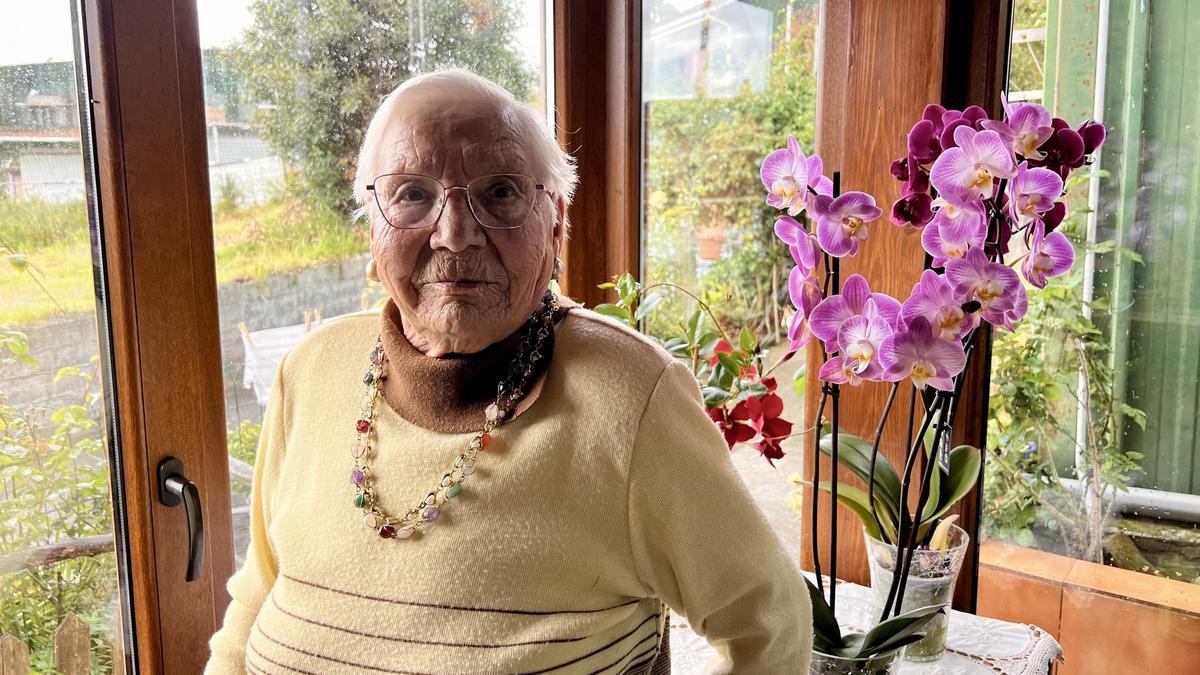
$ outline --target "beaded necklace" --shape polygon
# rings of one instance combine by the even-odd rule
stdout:
[[[452,467],[418,505],[408,510],[403,517],[394,517],[380,506],[370,462],[377,448],[377,435],[375,424],[380,395],[380,376],[387,360],[383,351],[382,336],[378,337],[369,357],[370,366],[362,379],[366,389],[360,401],[361,415],[356,424],[357,436],[352,447],[354,463],[349,480],[355,487],[354,506],[362,511],[364,526],[376,530],[381,538],[407,539],[435,522],[446,502],[461,494],[463,482],[473,473],[480,452],[492,442],[491,431],[508,420],[510,413],[525,394],[536,364],[545,356],[544,350],[552,334],[555,313],[558,309],[557,297],[548,289],[543,295],[540,307],[525,321],[516,354],[505,377],[498,383],[496,400],[487,406],[482,430],[476,433],[466,449],[456,457]]]

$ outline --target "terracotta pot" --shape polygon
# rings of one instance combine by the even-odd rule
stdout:
[[[708,231],[697,234],[696,240],[699,257],[704,260],[714,261],[720,258],[723,244],[726,239],[726,234],[722,231]]]

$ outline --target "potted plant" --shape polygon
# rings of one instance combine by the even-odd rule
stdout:
[[[970,445],[960,445],[949,452],[948,467],[936,466],[931,478],[929,496],[917,527],[918,550],[913,553],[908,571],[909,579],[900,602],[904,608],[946,605],[950,603],[969,540],[967,533],[955,524],[956,516],[945,517],[946,513],[974,487],[980,470],[981,452]],[[886,457],[873,451],[871,443],[849,434],[841,433],[842,465],[869,487],[865,490],[839,481],[838,502],[856,515],[862,523],[872,587],[879,607],[884,606],[891,588],[899,552],[897,546],[899,525],[901,480],[894,467]],[[926,637],[906,647],[905,659],[916,661],[936,660],[944,653],[948,616],[944,614],[935,618],[925,627]],[[820,450],[829,456],[833,444],[832,433],[821,438]],[[821,482],[820,489],[831,492],[830,482]],[[932,443],[931,428],[926,434],[925,443]]]
[[[721,211],[715,198],[701,199],[702,207],[702,212],[707,205],[707,217],[702,219],[702,223],[698,229],[696,235],[697,250],[699,257],[703,260],[712,261],[720,259],[722,247],[727,237],[725,222],[721,215]]]
[[[839,623],[820,589],[805,577],[813,610],[814,655],[810,668],[810,673],[824,675],[884,675],[894,672],[898,655],[901,649],[921,640],[928,625],[945,614],[940,606],[920,608],[878,623],[867,632],[842,633]]]
[[[842,280],[840,262],[867,244],[869,225],[883,216],[872,195],[841,191],[838,171],[827,179],[819,156],[806,157],[794,137],[764,158],[759,173],[770,205],[783,211],[775,225],[776,236],[787,246],[795,263],[787,287],[795,310],[787,332],[794,351],[816,338],[827,358],[817,374],[822,384],[812,438],[831,461],[834,480],[821,483],[819,452],[813,451],[813,483],[856,514],[864,525],[882,624],[901,615],[904,607],[948,599],[967,543],[965,534],[944,513],[973,487],[982,461],[978,448],[950,445],[951,430],[967,363],[979,330],[987,325],[1014,330],[1028,309],[1028,288],[1038,289],[1073,266],[1074,250],[1058,228],[1066,212],[1065,178],[1088,162],[1105,137],[1104,127],[1087,121],[1074,129],[1038,104],[1004,102],[1003,118],[994,121],[978,106],[955,112],[931,103],[907,136],[907,154],[891,163],[891,173],[903,183],[901,196],[891,207],[891,222],[911,234],[919,232],[927,270],[904,300],[871,289],[866,278],[856,274]],[[840,387],[891,385],[871,443],[839,432]],[[883,432],[902,384],[909,391],[907,439],[900,472],[879,453]],[[929,642],[906,655],[918,659],[938,658],[944,648],[945,623],[934,625]],[[821,589],[822,558],[813,537],[813,556],[819,595],[836,608],[836,581]],[[827,515],[833,543],[827,566],[829,579],[837,579],[838,508]],[[865,489],[835,480],[844,465],[864,481]],[[815,644],[817,661],[832,655],[829,642]],[[814,524],[819,518],[819,501],[813,500]],[[908,508],[915,493],[916,510]],[[828,421],[835,432],[824,433]]]

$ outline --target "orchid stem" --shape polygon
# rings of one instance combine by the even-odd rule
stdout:
[[[885,407],[875,431],[868,475],[868,501],[877,529],[882,533],[883,529],[874,498],[875,480],[875,472],[882,433],[890,413],[900,385],[897,380],[893,385],[886,402]]]

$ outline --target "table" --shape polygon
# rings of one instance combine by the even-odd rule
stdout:
[[[1063,658],[1062,650],[1055,638],[1033,625],[1007,622],[951,610],[946,654],[938,661],[922,663],[900,661],[899,674],[960,675],[990,674],[1013,675],[1047,675],[1053,663]],[[671,613],[671,650],[672,674],[689,675],[702,673],[706,664],[715,653],[705,639],[692,631],[684,618]],[[871,589],[842,581],[838,587],[837,614],[843,626],[859,631],[876,619]]]

